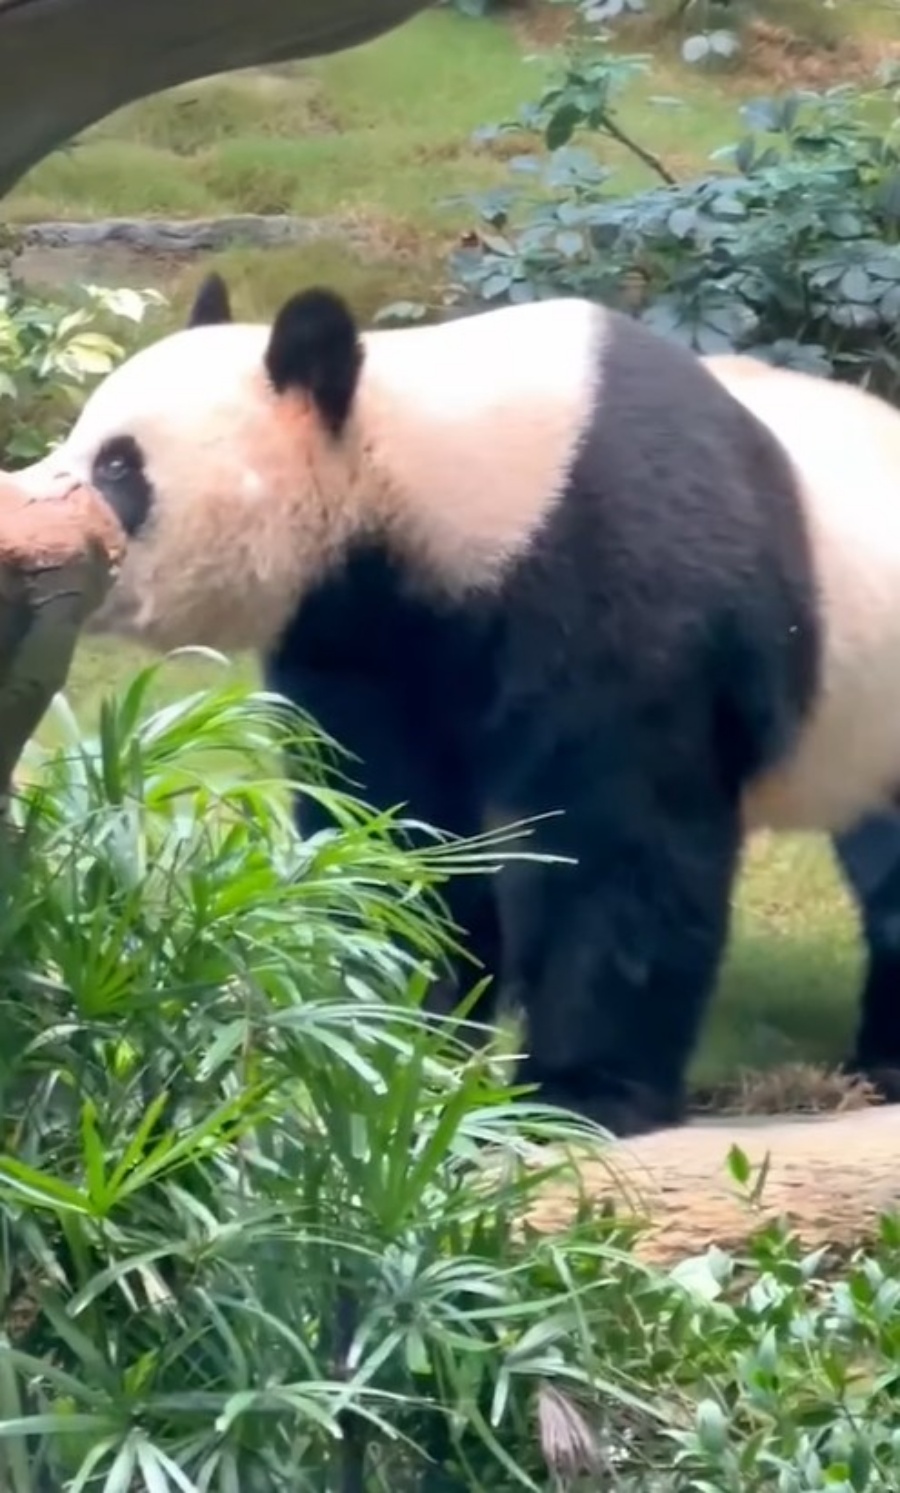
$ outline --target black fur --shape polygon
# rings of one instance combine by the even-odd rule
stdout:
[[[113,509],[126,535],[133,537],[143,528],[152,507],[153,491],[146,474],[143,455],[137,443],[131,436],[123,435],[105,441],[91,465],[91,483]]]
[[[440,701],[432,688],[421,689],[435,658],[468,660],[464,626],[455,640],[456,615],[435,614],[420,600],[405,594],[403,575],[384,551],[361,548],[311,596],[265,663],[266,685],[302,706],[339,742],[362,761],[341,764],[363,798],[380,809],[402,806],[403,816],[463,835],[475,835],[482,829],[482,800],[477,785],[470,787],[467,765],[447,730],[443,712],[457,703],[452,675]],[[441,889],[451,917],[464,932],[468,958],[452,961],[448,973],[429,993],[429,1006],[448,1010],[475,982],[500,969],[499,924],[491,880],[480,876],[458,876]],[[326,810],[311,798],[296,804],[296,821],[305,836],[333,825]],[[488,1021],[494,1016],[496,985],[481,1000],[478,1019]],[[355,635],[353,621],[359,621],[366,630]],[[411,843],[421,842],[421,835],[409,832]]]
[[[691,357],[634,324],[613,318],[604,361],[603,406],[585,437],[566,493],[526,560],[510,571],[499,591],[455,607],[425,598],[386,545],[357,552],[307,600],[269,661],[269,682],[295,695],[364,760],[367,795],[383,803],[411,799],[411,811],[459,833],[470,833],[489,806],[511,820],[564,808],[536,830],[535,848],[573,856],[577,866],[508,866],[495,881],[497,923],[476,896],[469,911],[495,971],[502,946],[504,985],[527,1011],[529,1057],[522,1071],[549,1097],[590,1114],[622,1134],[678,1119],[685,1069],[722,955],[740,839],[739,797],[748,777],[783,754],[816,692],[819,665],[819,621],[806,537],[791,472],[773,438]]]
[[[297,294],[285,303],[275,317],[265,358],[268,375],[276,392],[283,393],[290,389],[302,390],[313,398],[324,425],[337,437],[350,412],[363,360],[362,346],[352,314],[342,299],[330,290],[313,288]]]
[[[225,281],[218,273],[212,272],[205,277],[198,290],[188,318],[187,327],[223,324],[231,322],[232,316],[229,292]]]
[[[846,1066],[850,1071],[864,1074],[876,1087],[886,1101],[900,1101],[900,815],[887,813],[869,817],[851,831],[833,838],[837,857],[849,887],[859,903],[863,933],[867,951],[867,968],[854,1051]]]

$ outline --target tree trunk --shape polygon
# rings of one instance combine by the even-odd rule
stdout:
[[[0,474],[0,808],[7,796],[15,764],[52,698],[65,682],[80,627],[105,596],[124,547],[124,539],[110,509],[89,491],[82,488],[65,497],[35,501],[23,496],[13,477]]]
[[[244,67],[320,55],[360,44],[397,25],[423,8],[426,0],[0,0],[0,196],[49,152],[120,106],[179,83]]]

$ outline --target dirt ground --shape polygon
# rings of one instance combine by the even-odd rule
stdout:
[[[29,289],[51,293],[70,283],[87,283],[112,286],[162,286],[183,266],[184,259],[177,256],[150,255],[127,245],[68,247],[43,246],[39,244],[23,250],[16,260],[15,271],[17,280]]]
[[[718,1117],[613,1145],[610,1154],[611,1169],[592,1161],[582,1171],[586,1191],[595,1198],[615,1197],[617,1187],[626,1186],[629,1205],[650,1218],[651,1226],[636,1248],[639,1257],[668,1265],[715,1244],[725,1249],[739,1248],[752,1230],[769,1218],[786,1218],[806,1245],[854,1246],[871,1237],[880,1214],[900,1206],[900,1106],[877,1106],[813,1117],[788,1116]],[[725,1160],[733,1143],[739,1146],[755,1170],[769,1158],[769,1171],[759,1203],[750,1209],[728,1173]],[[554,1189],[533,1209],[532,1222],[549,1230],[561,1227],[570,1216],[573,1194]]]

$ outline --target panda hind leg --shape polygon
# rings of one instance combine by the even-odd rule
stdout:
[[[602,801],[568,802],[564,819],[548,819],[536,829],[534,850],[577,858],[578,865],[523,863],[506,865],[497,880],[508,989],[526,1011],[527,1055],[520,1065],[519,1082],[538,1085],[537,1099],[579,1112],[621,1138],[682,1122],[686,1072],[715,984],[728,932],[731,893],[740,850],[739,816],[735,804],[712,789],[710,776],[688,770],[680,783],[667,780],[660,791],[625,772],[608,786]]]
[[[900,810],[867,817],[852,829],[833,837],[834,849],[847,884],[858,905],[867,964],[854,1049],[844,1065],[845,1071],[866,1077],[884,1102],[900,1103]]]

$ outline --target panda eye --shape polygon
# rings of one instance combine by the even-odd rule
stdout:
[[[144,458],[140,447],[132,437],[123,435],[111,439],[96,453],[91,472],[91,480],[96,488],[112,506],[127,534],[132,536],[138,532],[148,518],[152,505],[153,494],[144,466]]]
[[[101,453],[97,463],[98,472],[102,474],[104,480],[113,482],[121,480],[139,469],[139,464],[136,460],[134,453],[127,449],[119,447]]]

